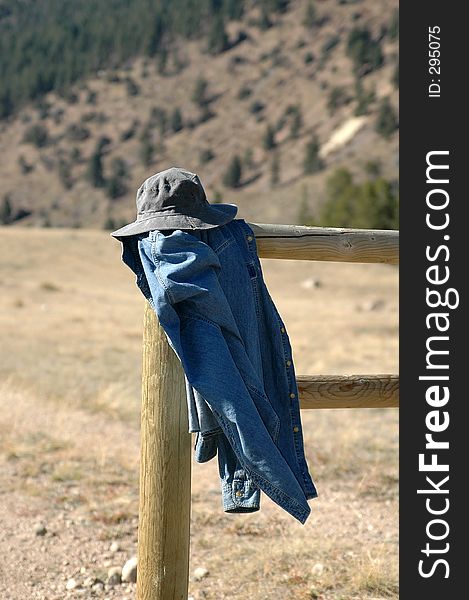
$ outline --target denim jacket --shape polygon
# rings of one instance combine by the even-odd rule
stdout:
[[[218,454],[223,506],[226,512],[250,512],[260,509],[260,489],[303,524],[311,511],[307,500],[318,496],[305,459],[297,388],[290,344],[284,324],[270,296],[264,281],[253,232],[244,220],[236,219],[223,226],[205,230],[163,232],[155,230],[145,234],[120,239],[123,244],[122,260],[137,274],[136,283],[155,311],[171,345],[181,362],[185,373],[190,433],[196,431],[195,460],[203,463]]]

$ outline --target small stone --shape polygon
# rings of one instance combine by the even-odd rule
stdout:
[[[86,573],[86,567],[82,566],[80,569],[80,573],[82,574]]]
[[[35,525],[34,530],[36,536],[43,536],[47,533],[47,529],[44,523],[40,522]]]
[[[384,308],[386,304],[384,300],[382,299],[376,299],[369,301],[365,302],[360,305],[359,306],[359,310],[361,310],[366,312],[370,312],[380,310]]]
[[[92,576],[89,576],[84,580],[83,585],[85,587],[91,587],[97,582],[96,578]]]
[[[122,581],[135,583],[137,579],[137,557],[133,556],[125,563],[122,569]]]
[[[108,578],[107,583],[110,587],[111,586],[117,585],[121,583],[121,579],[122,571],[121,567],[118,567],[114,566],[116,567],[111,567],[108,571]]]
[[[195,581],[199,581],[206,577],[209,573],[208,569],[204,567],[199,567],[194,570],[193,574]]]
[[[115,541],[113,542],[112,542],[109,549],[111,553],[115,553],[119,551],[120,549],[120,545],[118,544],[119,543]]]
[[[301,282],[301,287],[304,289],[315,289],[322,287],[322,282],[318,279],[312,277],[307,279],[306,279]]]
[[[77,581],[73,578],[69,578],[71,579],[68,579],[65,588],[66,586],[66,590],[71,590],[76,589],[79,585]]]
[[[315,563],[312,568],[311,573],[315,576],[320,577],[323,573],[324,569],[324,565],[321,563]]]
[[[96,593],[100,593],[104,592],[105,588],[105,586],[103,582],[102,581],[98,581],[92,585],[91,590]]]

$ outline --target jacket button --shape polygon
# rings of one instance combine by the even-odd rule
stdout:
[[[291,365],[292,364],[290,360],[287,360],[286,363],[287,367],[290,367]]]
[[[240,491],[237,491],[235,495],[238,497],[240,497],[244,494]]]
[[[298,433],[299,431],[299,427],[295,426],[294,428],[293,426],[293,431],[294,433]]]
[[[251,242],[253,240],[253,236],[249,235],[247,237],[247,241]]]
[[[295,393],[290,393],[290,398],[293,399],[296,397]]]
[[[280,331],[283,333],[285,333],[285,328],[283,327],[281,327]]]

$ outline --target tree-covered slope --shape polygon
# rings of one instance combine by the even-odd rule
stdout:
[[[64,92],[78,79],[99,69],[121,66],[127,59],[139,55],[158,57],[163,66],[172,52],[175,38],[186,39],[206,39],[208,50],[215,53],[226,49],[229,43],[224,32],[225,22],[242,17],[247,4],[244,0],[59,0],[1,0],[0,5],[0,118],[10,114],[26,101],[35,99],[52,90]],[[260,0],[248,3],[257,6],[267,13],[283,12],[289,6],[286,0]]]

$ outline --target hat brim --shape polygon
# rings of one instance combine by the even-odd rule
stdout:
[[[139,219],[111,233],[110,235],[117,238],[130,236],[147,232],[153,230],[196,229],[208,229],[223,225],[234,219],[238,210],[238,206],[231,204],[218,204],[216,205],[208,204],[204,210],[198,212],[197,216],[180,214],[169,214],[165,215],[161,213],[145,219]]]

